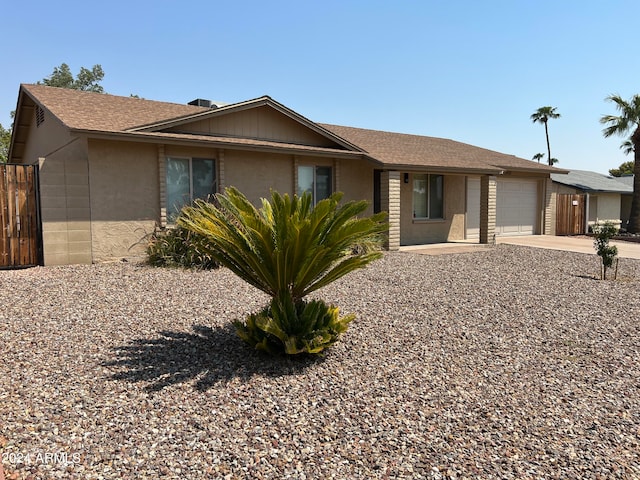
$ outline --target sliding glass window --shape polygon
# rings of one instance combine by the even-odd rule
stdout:
[[[167,157],[166,162],[166,184],[167,216],[170,223],[174,222],[183,206],[191,204],[196,199],[207,199],[217,191],[215,164],[215,160],[202,158],[185,158]]]
[[[418,174],[413,174],[413,219],[440,219],[444,218],[443,198],[443,175]]]
[[[321,200],[329,197],[333,193],[332,184],[332,168],[327,166],[298,166],[298,177],[297,194],[301,195],[306,192],[311,193],[314,205]]]

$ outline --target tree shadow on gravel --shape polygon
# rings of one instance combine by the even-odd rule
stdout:
[[[274,357],[252,350],[236,335],[234,326],[229,324],[225,326],[213,328],[200,325],[192,325],[193,333],[174,331],[161,331],[158,338],[148,339],[135,339],[127,345],[113,348],[116,359],[101,364],[106,367],[116,367],[121,370],[110,376],[111,380],[123,380],[131,382],[146,382],[146,391],[157,392],[168,386],[186,382],[195,381],[195,388],[200,391],[205,391],[219,382],[227,382],[235,378],[247,380],[256,375],[276,377],[301,373],[307,368],[323,361],[323,357],[313,357],[307,356],[300,358]]]

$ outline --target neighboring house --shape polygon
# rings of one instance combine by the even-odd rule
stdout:
[[[626,193],[621,193],[621,218],[623,222],[623,225],[626,225],[630,219],[631,207],[633,197],[634,175],[632,174],[627,174],[620,177],[613,177],[618,181],[629,187],[630,191]]]
[[[145,237],[157,227],[170,226],[180,206],[234,185],[256,203],[272,189],[285,193],[312,192],[315,202],[335,191],[343,191],[345,200],[369,200],[369,212],[389,211],[388,249],[395,250],[401,245],[468,240],[491,244],[499,234],[554,234],[554,202],[550,173],[564,171],[512,156],[445,139],[315,123],[267,96],[229,105],[210,105],[202,100],[183,105],[34,85],[20,86],[10,153],[10,163],[39,164],[44,264],[91,263],[138,255],[144,251]]]
[[[554,190],[556,194],[582,194],[586,195],[585,217],[589,226],[599,222],[609,221],[624,226],[629,221],[630,201],[633,190],[633,186],[624,183],[617,178],[589,171],[577,170],[572,170],[565,174],[550,174],[554,184]]]

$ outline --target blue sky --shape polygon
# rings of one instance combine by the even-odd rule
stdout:
[[[549,123],[552,154],[563,168],[592,170],[604,173],[629,159],[618,149],[623,138],[603,138],[599,118],[604,114],[615,114],[614,106],[603,99],[614,92],[627,98],[640,93],[640,64],[635,57],[640,1],[544,0],[300,1],[128,1],[92,2],[38,1],[5,3],[0,21],[5,47],[3,71],[0,75],[0,123],[8,127],[20,83],[34,83],[50,74],[54,67],[66,62],[74,73],[100,63],[106,73],[102,84],[107,93],[182,103],[198,98],[232,102],[268,95],[313,121],[449,138],[529,159],[537,152],[547,152],[543,126],[531,123],[530,116],[539,106],[555,106],[562,117]]]

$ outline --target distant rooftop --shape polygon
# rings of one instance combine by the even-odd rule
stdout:
[[[624,175],[620,177],[615,177],[616,180],[620,182],[633,188],[634,176],[634,175],[630,174],[632,175]]]
[[[627,184],[627,180],[621,180],[625,177],[613,177],[595,172],[580,170],[570,170],[568,174],[560,174],[552,173],[551,177],[554,182],[589,192],[626,193],[633,193],[633,186],[632,182]]]

